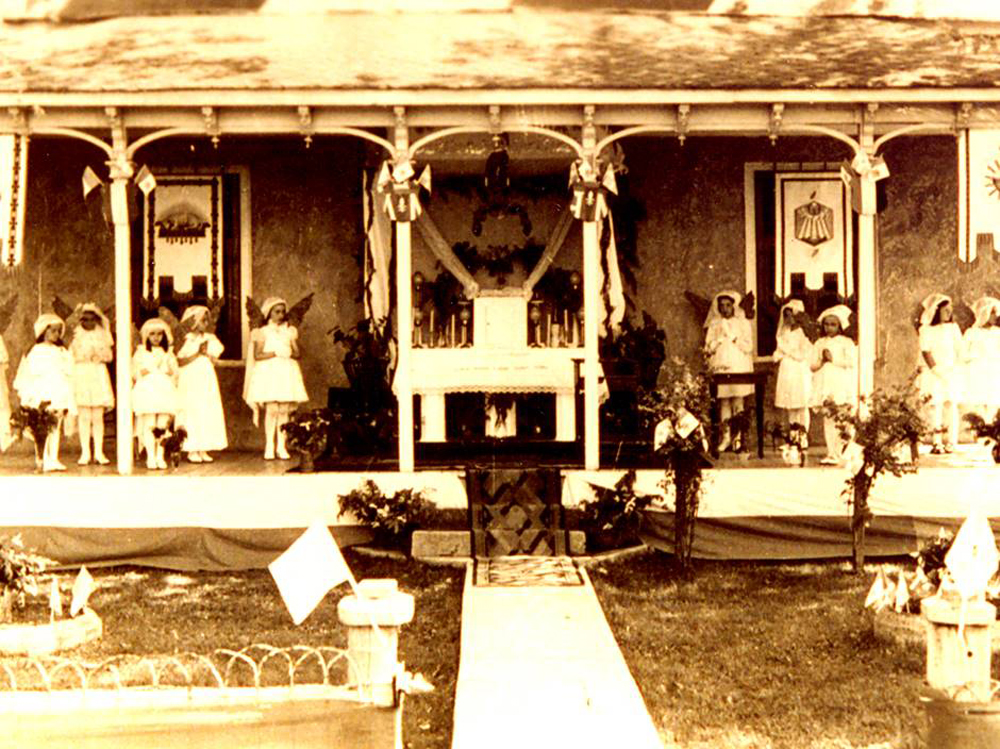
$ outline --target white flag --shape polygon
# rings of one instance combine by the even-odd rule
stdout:
[[[156,180],[154,176],[147,166],[143,165],[135,176],[134,179],[136,186],[147,196],[156,186]]]
[[[893,605],[896,612],[904,613],[910,597],[909,588],[903,572],[899,570]]]
[[[877,612],[884,608],[886,604],[887,583],[884,574],[883,569],[880,567],[865,600],[864,607],[867,608],[871,607]]]
[[[274,579],[283,600],[296,625],[301,624],[316,607],[330,590],[344,582],[353,581],[353,576],[327,526],[321,523],[315,523],[306,530],[285,552],[271,563],[268,568]]]
[[[72,596],[70,608],[70,616],[74,617],[86,607],[89,598],[96,586],[93,578],[86,567],[81,567],[72,587]]]
[[[995,538],[987,518],[975,508],[968,516],[959,530],[944,560],[961,595],[967,598],[975,597],[984,593],[991,579],[997,571],[1000,560]]]
[[[101,180],[91,167],[88,165],[85,169],[82,177],[83,195],[85,199],[91,191],[102,184]]]
[[[58,580],[56,576],[52,576],[51,583],[49,600],[50,616],[51,621],[62,616],[63,612]]]

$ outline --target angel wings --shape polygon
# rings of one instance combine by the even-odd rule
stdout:
[[[187,320],[177,318],[171,310],[162,305],[158,309],[158,317],[166,322],[170,328],[173,335],[175,349],[179,350],[182,345],[187,334],[193,331],[198,319],[190,316]],[[224,297],[210,302],[207,306],[208,311],[206,329],[210,334],[215,332],[221,312],[225,302]]]
[[[296,327],[300,327],[305,315],[311,307],[314,296],[314,291],[300,300],[294,305],[288,309],[286,318],[289,325]],[[257,303],[248,295],[246,301],[246,311],[251,329],[259,328],[266,324],[266,320]]]

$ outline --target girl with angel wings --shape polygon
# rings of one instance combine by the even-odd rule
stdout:
[[[176,355],[179,367],[177,426],[185,429],[187,433],[183,448],[192,463],[209,462],[213,460],[208,451],[223,450],[228,446],[225,418],[215,366],[225,347],[213,332],[217,319],[218,307],[209,308],[201,305],[193,305],[186,308],[180,320],[178,339],[179,345]],[[169,312],[161,308],[160,316],[170,316]]]
[[[247,309],[253,329],[247,351],[243,398],[253,412],[254,425],[258,425],[260,407],[264,407],[265,460],[289,459],[283,428],[297,404],[308,400],[298,360],[301,354],[298,339],[298,326],[312,303],[311,294],[289,310],[285,300],[278,297],[268,297],[258,310],[251,297],[247,297]]]
[[[114,407],[115,401],[107,365],[114,359],[114,344],[108,318],[97,304],[89,302],[79,306],[74,313],[78,318],[73,330],[69,351],[73,359],[73,377],[75,402],[77,407],[81,455],[78,461],[79,465],[87,465],[93,460],[102,466],[109,463],[103,451],[104,431],[104,411]]]
[[[176,357],[171,348],[173,337],[168,324],[162,318],[153,318],[144,323],[139,332],[140,344],[133,355],[132,364],[133,389],[132,394],[132,406],[136,424],[136,431],[146,451],[147,469],[166,469],[164,446],[154,435],[154,429],[167,429],[177,410],[177,384],[179,369]]]

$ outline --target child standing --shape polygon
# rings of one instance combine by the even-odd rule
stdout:
[[[996,380],[1000,367],[1000,300],[986,296],[977,300],[972,306],[976,322],[963,334],[962,359],[965,364],[965,402],[971,411],[978,414],[988,422],[993,419],[1000,405],[1000,388]]]
[[[179,398],[177,424],[186,429],[187,435],[183,448],[188,454],[188,459],[193,463],[210,462],[214,459],[206,451],[225,449],[228,445],[225,420],[215,366],[224,349],[223,345],[213,333],[208,332],[209,312],[207,307],[196,305],[186,308],[180,323],[189,327],[191,332],[186,333],[177,354],[179,368],[178,389]]]
[[[814,344],[811,368],[813,372],[812,395],[812,404],[822,416],[822,408],[827,404],[857,406],[857,347],[845,333],[850,321],[850,309],[845,305],[837,305],[822,312],[819,318],[824,335]],[[823,416],[823,425],[827,454],[819,463],[825,465],[837,465],[841,463],[845,446],[834,419]]]
[[[929,396],[930,426],[933,431],[933,441],[932,454],[953,453],[958,434],[958,404],[961,399],[961,387],[959,366],[962,344],[962,332],[954,321],[951,299],[944,294],[934,293],[923,300],[919,332],[920,356],[918,382],[919,389],[925,396]]]
[[[148,469],[166,469],[166,465],[162,443],[152,434],[155,428],[166,429],[177,410],[178,363],[172,349],[173,338],[167,323],[157,317],[145,322],[140,330],[140,344],[132,358],[132,376],[134,384],[132,395],[132,406],[136,421],[136,430],[146,451]]]
[[[48,435],[42,448],[42,470],[46,472],[67,470],[59,460],[60,432],[67,417],[75,414],[73,375],[73,360],[63,345],[62,339],[65,329],[64,321],[55,314],[47,313],[39,316],[32,327],[37,342],[21,360],[13,384],[22,405],[31,408],[38,408],[44,403],[57,417],[57,423]]]
[[[803,331],[797,316],[805,313],[804,302],[794,298],[781,308],[777,333],[777,343],[773,359],[778,363],[775,396],[775,407],[786,411],[790,435],[799,426],[799,447],[806,447],[810,421],[809,414],[812,380],[811,362],[812,356],[812,344]]]
[[[78,413],[79,432],[81,448],[80,465],[88,465],[92,459],[103,466],[109,463],[103,452],[104,424],[104,409],[114,408],[114,398],[107,366],[113,359],[113,342],[107,318],[95,303],[87,303],[81,306],[79,324],[74,331],[69,350],[73,360],[74,397]],[[93,452],[91,452],[91,438],[93,442]]]
[[[297,404],[308,400],[298,360],[300,356],[297,329],[287,322],[287,304],[284,299],[274,297],[266,299],[260,309],[266,324],[254,331],[247,356],[246,376],[244,386],[244,399],[254,412],[254,425],[258,424],[258,408],[264,405],[265,460],[289,459],[282,428]]]
[[[705,321],[706,335],[705,349],[708,357],[708,367],[712,373],[749,373],[753,371],[752,347],[752,330],[743,310],[739,306],[740,294],[728,290],[719,293],[714,297]],[[743,411],[745,396],[753,392],[752,384],[723,384],[718,387],[718,396],[722,433],[718,449],[720,453],[729,448],[732,442],[730,424],[732,417]]]

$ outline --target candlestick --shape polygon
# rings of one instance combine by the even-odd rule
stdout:
[[[450,316],[450,327],[449,346],[456,346],[456,317],[454,313]]]
[[[436,345],[436,337],[437,339],[435,321],[435,309],[432,307],[430,311],[429,320],[429,338],[430,346],[433,347]]]
[[[551,347],[553,346],[552,333],[552,314],[550,310],[547,315],[547,319],[546,330],[548,342],[548,346]]]

